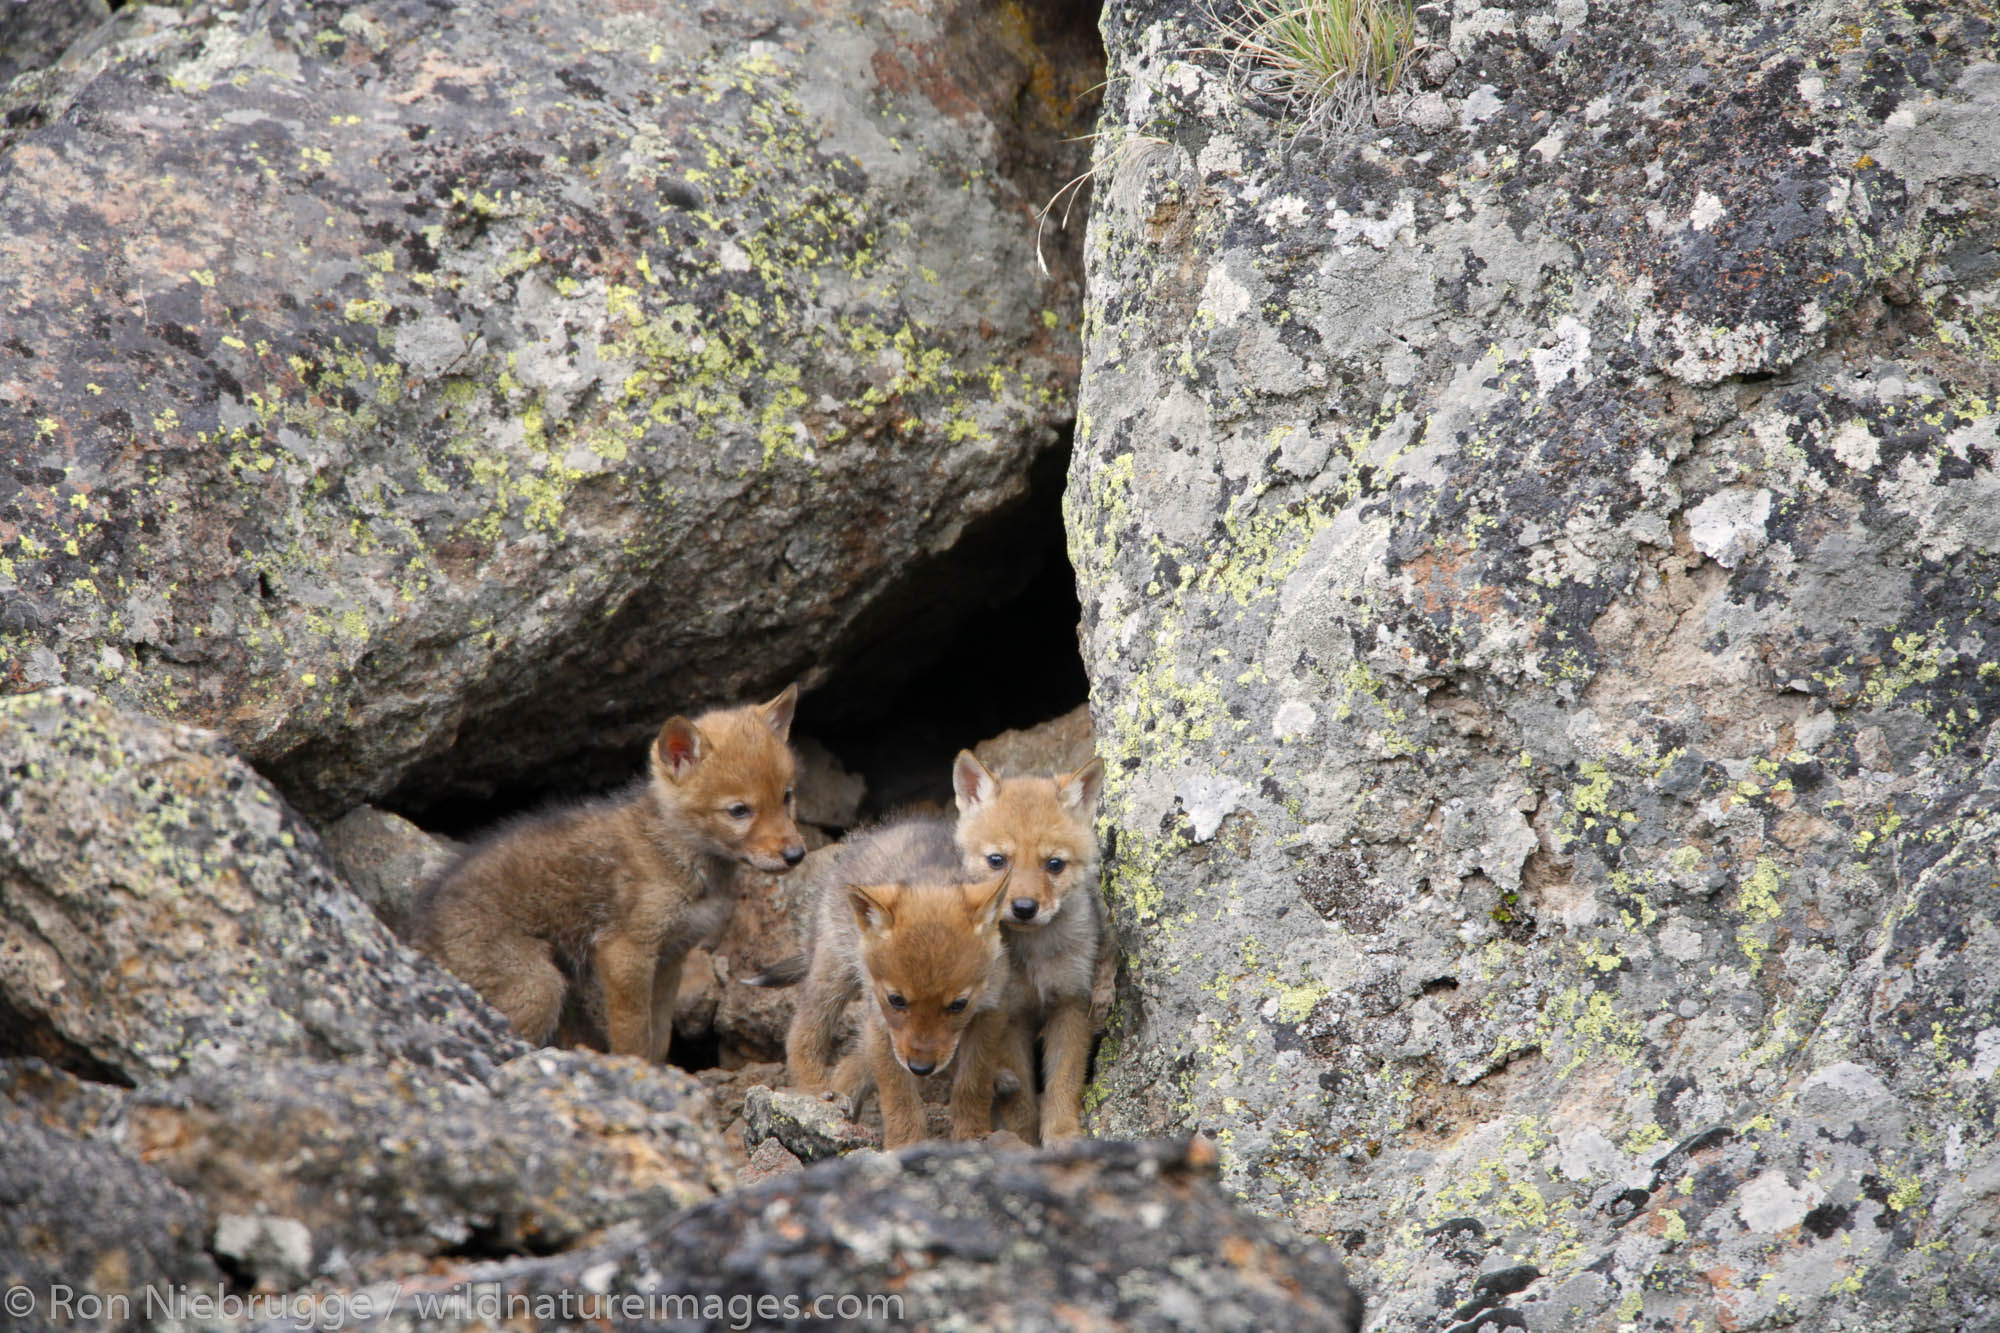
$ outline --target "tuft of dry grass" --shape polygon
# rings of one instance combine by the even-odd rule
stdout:
[[[1037,213],[1036,256],[1038,268],[1044,277],[1051,276],[1042,249],[1042,240],[1049,218],[1059,202],[1064,205],[1058,225],[1059,229],[1067,230],[1071,211],[1081,195],[1083,187],[1095,181],[1098,176],[1114,171],[1130,159],[1170,149],[1168,141],[1152,135],[1136,134],[1118,140],[1107,150],[1097,155],[1097,160],[1089,169],[1073,178],[1056,191]],[[1081,136],[1095,140],[1099,135]]]
[[[1378,97],[1394,93],[1419,45],[1414,7],[1410,0],[1241,0],[1236,12],[1225,19],[1210,8],[1209,15],[1228,40],[1224,46],[1209,49],[1224,55],[1253,91],[1284,104],[1300,120],[1300,132],[1324,133],[1358,124],[1372,109]]]

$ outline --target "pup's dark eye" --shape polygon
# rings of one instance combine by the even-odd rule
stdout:
[[[1045,863],[1044,868],[1048,874],[1053,875],[1060,874],[1065,867],[1066,861],[1060,857],[1051,857]]]
[[[898,993],[890,993],[886,998],[891,1007],[898,1010],[906,1010],[908,1002],[905,997]]]
[[[946,1007],[947,1013],[956,1014],[963,1012],[967,1006],[968,1000],[965,998],[959,998],[949,1003]]]
[[[986,859],[988,866],[996,870],[1003,869],[1007,866],[1008,859],[1005,854],[997,852],[987,854]]]
[[[739,819],[749,818],[752,814],[752,809],[748,804],[739,801],[734,803],[727,808],[727,812],[732,818]]]
[[[794,801],[794,789],[791,787],[786,787],[783,797],[784,803],[789,806]]]

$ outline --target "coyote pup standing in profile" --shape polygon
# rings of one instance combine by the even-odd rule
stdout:
[[[1098,845],[1092,822],[1102,779],[1102,765],[1094,758],[1071,774],[1052,778],[997,778],[971,751],[960,751],[954,765],[953,782],[959,813],[955,836],[967,874],[1009,873],[1012,896],[1000,915],[1014,972],[1013,991],[1019,1017],[1042,1037],[1044,1073],[1039,1128],[1043,1143],[1080,1136],[1082,1092],[1093,1036],[1091,1017],[1092,990],[1105,940],[1105,912],[1097,887]]]
[[[548,1042],[572,982],[596,983],[586,1002],[602,1023],[612,1052],[661,1062],[666,1056],[682,961],[689,950],[720,935],[735,905],[733,870],[738,863],[766,873],[784,873],[806,854],[793,815],[794,758],[786,742],[797,699],[796,685],[764,704],[669,719],[650,752],[650,774],[624,793],[514,821],[478,844],[420,895],[414,911],[416,946],[478,990],[530,1042]]]

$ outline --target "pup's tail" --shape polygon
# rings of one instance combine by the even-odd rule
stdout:
[[[782,988],[794,985],[804,978],[808,971],[809,959],[804,954],[797,954],[783,959],[763,970],[740,979],[742,984],[768,988]]]

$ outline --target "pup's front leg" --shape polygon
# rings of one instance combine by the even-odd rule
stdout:
[[[959,1140],[983,1138],[992,1131],[994,1093],[993,1088],[994,1069],[1006,1028],[1006,1014],[999,1010],[989,1010],[975,1016],[961,1036],[958,1046],[958,1068],[952,1082],[949,1106],[953,1138]]]
[[[869,1023],[866,1038],[868,1053],[883,1119],[885,1149],[894,1149],[921,1140],[925,1135],[926,1115],[915,1079],[895,1056],[889,1032],[878,1020]]]
[[[644,945],[625,936],[613,935],[599,941],[594,960],[604,992],[608,1043],[612,1054],[652,1059],[652,1029],[654,982],[657,960],[656,946]]]
[[[1045,1078],[1041,1116],[1041,1138],[1045,1144],[1082,1136],[1080,1120],[1083,1084],[1087,1070],[1091,1037],[1088,1003],[1083,999],[1059,1001],[1049,1014],[1043,1033]]]

